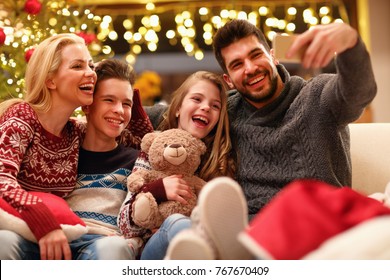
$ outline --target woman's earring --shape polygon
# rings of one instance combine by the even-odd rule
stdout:
[[[176,118],[180,117],[179,116],[179,112],[176,112]]]

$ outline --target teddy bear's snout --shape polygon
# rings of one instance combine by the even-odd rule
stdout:
[[[163,155],[165,159],[166,160],[170,163],[174,165],[179,165],[183,163],[186,160],[187,156],[187,152],[185,148],[180,144],[170,144],[164,148],[164,153]]]
[[[168,146],[168,147],[177,149],[183,146],[180,144],[172,144]]]

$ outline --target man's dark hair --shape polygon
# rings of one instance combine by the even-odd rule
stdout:
[[[269,53],[270,48],[266,39],[262,31],[250,22],[246,20],[237,19],[233,19],[217,30],[217,31],[213,38],[213,48],[215,57],[223,71],[227,74],[227,68],[221,53],[222,49],[241,39],[245,38],[249,36],[254,35],[265,48]]]

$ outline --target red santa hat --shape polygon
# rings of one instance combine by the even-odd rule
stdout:
[[[288,185],[267,205],[255,217],[250,223],[246,230],[240,234],[239,238],[242,243],[260,259],[300,259],[308,253],[317,248],[326,240],[364,221],[377,216],[390,214],[390,209],[378,201],[361,194],[348,187],[338,188],[317,180],[299,180]]]

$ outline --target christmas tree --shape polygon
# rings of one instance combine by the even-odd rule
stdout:
[[[96,35],[98,27],[100,23],[100,17],[94,15],[90,9],[86,9],[75,0],[52,1],[48,0],[2,0],[0,6],[0,102],[6,99],[14,97],[23,98],[24,90],[24,75],[27,64],[37,44],[48,37],[61,33],[75,33],[84,38],[92,55],[96,61],[106,57],[102,52],[102,42],[98,41]]]

